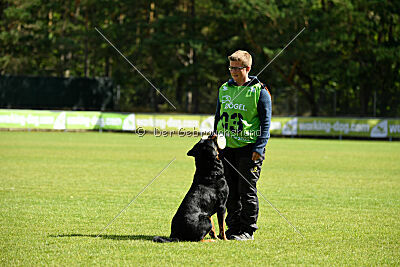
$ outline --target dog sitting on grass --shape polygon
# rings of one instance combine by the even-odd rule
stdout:
[[[213,136],[206,139],[201,139],[186,155],[193,156],[195,160],[196,169],[192,185],[182,202],[172,220],[170,238],[166,238],[157,236],[152,240],[156,242],[196,241],[204,241],[205,236],[209,233],[211,237],[226,240],[224,222],[224,217],[226,209],[226,203],[228,195],[228,187],[225,179],[222,161],[218,157],[218,151],[224,147],[220,148],[217,144],[223,144],[223,142],[218,142],[218,138],[224,138],[222,137]],[[217,238],[213,221],[211,217],[216,212],[219,226],[219,234]]]

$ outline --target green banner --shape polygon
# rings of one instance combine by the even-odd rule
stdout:
[[[67,112],[66,115],[66,129],[75,130],[92,130],[100,123],[100,119],[101,113],[99,112],[82,112],[78,111],[76,112]]]
[[[56,130],[65,129],[65,124],[66,112],[52,111],[23,110],[8,110],[0,109],[0,128],[11,128],[34,129],[54,129]]]
[[[127,114],[122,113],[100,112],[62,111],[23,110],[5,109],[0,109],[0,128],[13,129],[37,129],[60,130],[103,130],[126,131],[150,131],[159,136],[164,135],[177,134],[186,135],[190,132],[195,133],[208,133],[213,130],[214,120],[214,115],[158,114],[133,113]],[[273,117],[270,126],[270,131],[272,135],[294,136],[341,136],[356,137],[379,138],[400,138],[400,119],[372,119],[350,118],[324,118],[302,117]]]
[[[122,131],[132,131],[136,130],[135,121],[135,114],[131,114],[111,113],[101,113],[101,115],[97,124],[95,125],[95,129],[115,130]]]
[[[180,131],[178,130],[187,131],[212,131],[213,127],[214,117],[209,115],[192,115],[170,114],[142,114],[138,113],[140,114],[135,114],[136,120],[136,128],[145,130],[150,131],[157,130],[174,131]]]
[[[339,136],[350,136],[369,137],[371,129],[379,120],[371,120],[347,119],[325,118],[298,118],[298,135],[316,135]]]
[[[285,117],[273,117],[271,121],[270,130],[270,134],[275,135],[297,135],[295,134],[290,134],[292,131],[292,129],[287,127],[291,126],[291,124],[289,123],[292,119],[293,118]]]
[[[315,118],[295,117],[291,118],[283,117],[277,117],[272,119],[271,126],[271,134],[289,136],[341,136],[356,137],[379,138],[400,137],[400,119],[364,119],[342,118]]]

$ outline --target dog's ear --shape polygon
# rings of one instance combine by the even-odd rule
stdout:
[[[190,156],[195,157],[197,154],[198,152],[198,148],[196,144],[192,149],[187,152],[187,155]]]

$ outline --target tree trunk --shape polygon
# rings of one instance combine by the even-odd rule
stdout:
[[[89,73],[88,60],[88,12],[86,9],[85,14],[85,31],[84,48],[84,77],[88,77]]]
[[[105,61],[105,72],[104,76],[107,77],[111,77],[110,68],[111,70],[110,61],[110,57],[107,55],[106,54]]]
[[[193,96],[194,102],[193,109],[192,113],[198,113],[199,109],[199,102],[200,98],[199,89],[198,78],[196,65],[196,53],[193,47],[190,48],[190,53],[191,57],[190,59],[190,63],[192,66],[192,80]],[[196,33],[195,16],[196,16],[195,9],[195,0],[191,0],[191,8],[190,12],[191,22],[190,28],[192,37],[196,37]]]
[[[152,25],[155,20],[155,2],[151,2],[150,4],[149,23],[151,25],[149,29],[149,38],[152,38],[153,32],[154,34],[154,29],[152,26]],[[158,97],[157,92],[154,88],[150,87],[152,91],[151,95],[152,99],[152,101],[151,101],[153,105],[154,111],[157,112],[159,111],[158,104]],[[150,56],[148,60],[149,66],[153,65],[152,64],[152,59]]]

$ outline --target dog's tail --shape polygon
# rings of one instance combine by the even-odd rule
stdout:
[[[156,235],[153,239],[154,242],[162,243],[173,242],[177,242],[180,241],[176,238],[172,238],[157,236]]]

